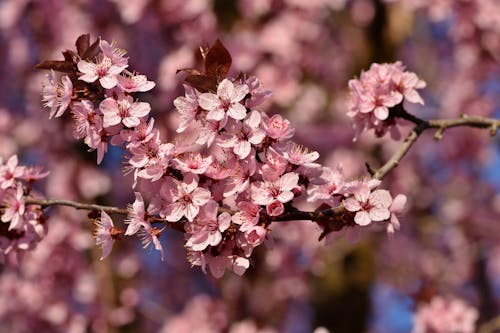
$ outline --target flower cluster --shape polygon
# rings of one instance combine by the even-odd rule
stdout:
[[[359,79],[353,79],[349,81],[349,86],[351,94],[349,102],[349,110],[347,115],[353,119],[355,132],[355,140],[364,131],[370,129],[374,129],[377,136],[383,136],[389,130],[392,137],[396,140],[400,138],[399,128],[395,126],[398,121],[391,112],[392,108],[403,102],[403,100],[413,103],[424,104],[423,100],[416,90],[426,87],[426,83],[422,80],[413,72],[406,71],[402,63],[399,61],[391,64],[372,64],[369,70],[362,73]]]
[[[419,307],[415,315],[413,333],[471,333],[475,332],[475,323],[479,316],[478,310],[455,298],[446,299],[441,297],[434,297],[429,303]]]
[[[184,230],[189,261],[218,278],[228,269],[241,276],[250,265],[249,259],[254,249],[265,241],[272,221],[296,210],[293,203],[304,198],[310,202],[322,205],[322,209],[344,205],[343,213],[339,218],[345,226],[366,226],[372,222],[383,223],[391,232],[400,226],[395,214],[400,212],[405,201],[404,195],[392,198],[387,190],[374,190],[381,182],[377,180],[345,181],[340,168],[333,170],[316,163],[319,154],[293,141],[294,130],[289,121],[278,115],[269,116],[258,108],[270,95],[257,78],[240,75],[237,79],[226,78],[232,60],[229,53],[219,41],[205,52],[205,74],[190,68],[186,80],[185,95],[175,99],[174,104],[180,117],[177,133],[190,132],[191,140],[163,142],[152,118],[148,119],[150,104],[133,100],[131,93],[149,90],[155,85],[142,76],[125,73],[127,62],[123,52],[103,40],[98,40],[98,50],[89,58],[85,58],[86,51],[75,57],[72,84],[89,93],[71,101],[69,105],[75,121],[75,137],[81,139],[98,151],[98,163],[102,160],[108,144],[121,145],[126,151],[126,169],[134,175],[134,187],[139,187],[135,202],[129,208],[126,236],[139,235],[145,248],[151,244],[164,255],[159,236],[169,227]],[[108,215],[103,212],[95,232],[98,244],[102,245],[104,258],[111,250],[113,243],[124,232],[114,226]],[[57,115],[62,114],[62,102],[51,100],[47,105],[58,105]],[[61,93],[51,93],[43,99],[47,101],[53,96],[60,99]],[[150,202],[146,210],[144,199]]]
[[[43,172],[38,168],[34,168],[18,165],[18,160],[17,155],[13,155],[7,161],[3,161],[0,157],[0,213],[1,217],[0,228],[0,262],[3,262],[5,256],[13,253],[19,256],[25,251],[33,249],[45,234],[46,230],[44,223],[44,217],[42,209],[39,205],[27,204],[25,200],[26,196],[31,194],[31,183],[48,175],[48,172]]]

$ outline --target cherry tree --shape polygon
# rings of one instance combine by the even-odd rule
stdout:
[[[0,278],[2,327],[13,332],[100,332],[138,330],[169,332],[477,332],[494,332],[498,326],[497,224],[498,218],[498,109],[500,6],[493,0],[418,2],[394,1],[238,1],[230,4],[220,1],[142,1],[135,2],[109,1],[109,8],[94,8],[85,0],[85,10],[70,2],[30,4],[7,1],[0,8],[4,19],[6,69],[20,79],[5,87],[0,115],[0,213],[0,257],[3,263]],[[91,17],[95,27],[76,20],[66,32],[52,24],[65,22],[67,16],[49,18],[56,7],[74,17]],[[32,33],[43,54],[32,58],[19,46]],[[16,88],[25,91],[27,103],[12,101]],[[22,23],[47,30],[26,34],[20,27]],[[99,21],[111,12],[120,17],[117,23]],[[126,36],[129,28],[138,35]]]

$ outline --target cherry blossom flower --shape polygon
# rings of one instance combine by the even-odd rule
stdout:
[[[142,225],[144,226],[138,232],[139,238],[140,236],[142,246],[144,249],[148,248],[152,243],[155,250],[160,251],[161,256],[161,260],[164,261],[164,255],[163,248],[160,241],[159,242],[159,237],[166,227],[159,229],[156,227],[152,227],[150,223]]]
[[[231,220],[231,215],[225,212],[217,216],[218,212],[218,204],[211,199],[207,204],[202,207],[198,215],[193,222],[186,224],[186,232],[190,235],[185,245],[196,251],[203,251],[208,246],[217,246],[222,240],[222,233],[230,226]]]
[[[79,61],[77,65],[78,69],[82,74],[79,78],[81,80],[90,83],[94,82],[98,80],[102,87],[106,89],[111,89],[116,86],[118,82],[117,75],[121,73],[128,65],[119,65],[113,64],[113,61],[109,57],[100,55],[102,56],[98,57],[97,63],[95,63],[83,60]]]
[[[161,213],[168,221],[175,222],[180,220],[184,215],[188,220],[190,222],[192,222],[199,212],[200,207],[206,204],[210,200],[211,194],[209,190],[198,186],[198,176],[191,174],[187,174],[182,182],[171,178],[162,185],[161,194],[166,198],[167,202],[171,202]]]
[[[99,45],[102,51],[104,56],[112,60],[113,65],[124,68],[128,67],[128,59],[124,57],[127,52],[123,49],[119,48],[116,47],[116,43],[114,41],[111,43],[101,39]]]
[[[129,128],[138,126],[141,122],[141,118],[147,116],[151,110],[149,103],[141,102],[134,102],[131,96],[120,95],[117,99],[111,98],[107,98],[100,103],[99,108],[103,115],[103,125],[105,128],[120,124],[121,123]]]
[[[183,96],[177,97],[173,102],[176,109],[179,113],[181,118],[181,121],[176,131],[179,133],[183,132],[195,118],[199,110],[198,105],[198,92],[193,88],[187,85],[184,85],[185,93],[185,97]]]
[[[203,157],[200,153],[190,152],[192,153],[187,153],[180,156],[174,159],[173,162],[175,163],[176,167],[185,172],[190,172],[196,174],[201,174],[205,173],[208,167],[209,167],[213,160],[212,156]]]
[[[223,120],[219,121],[206,121],[203,128],[200,129],[198,139],[197,137],[196,143],[202,145],[206,144],[208,148],[212,145],[215,139],[219,135],[220,131],[224,128],[227,122],[227,116]]]
[[[372,64],[369,70],[362,73],[360,79],[354,79],[349,81],[349,86],[351,93],[348,116],[352,118],[355,130],[355,139],[366,129],[375,129],[376,136],[383,136],[390,128],[393,139],[399,139],[400,136],[396,126],[400,124],[400,119],[392,117],[390,117],[389,109],[399,104],[404,100],[413,103],[424,104],[423,100],[416,90],[425,87],[425,82],[418,78],[416,74],[411,72],[405,71],[405,68],[400,61],[390,64]]]
[[[49,118],[55,117],[56,118],[62,116],[68,107],[71,101],[73,92],[73,85],[70,79],[67,75],[62,76],[61,82],[56,82],[55,72],[52,69],[47,76],[49,83],[48,85],[44,85],[42,89],[42,101],[44,106],[50,108]]]
[[[94,237],[96,238],[96,244],[101,245],[103,253],[100,259],[101,261],[108,256],[111,252],[115,239],[123,232],[121,229],[115,228],[112,220],[109,215],[105,212],[101,210],[101,218],[95,221]]]
[[[350,197],[344,200],[343,203],[346,209],[352,212],[356,212],[354,219],[355,223],[361,226],[365,226],[371,223],[371,221],[383,221],[389,219],[390,215],[389,208],[392,202],[391,194],[386,190],[376,190],[371,192],[370,188],[366,183],[360,182],[353,190],[354,197]]]
[[[119,88],[128,93],[137,92],[145,92],[150,90],[155,87],[155,82],[151,81],[148,81],[145,75],[136,74],[134,75],[128,75],[124,76],[122,75],[117,76],[117,83]]]
[[[236,84],[225,78],[219,85],[217,91],[217,95],[210,93],[204,93],[199,95],[198,100],[199,105],[204,109],[208,111],[207,120],[212,120],[219,121],[223,119],[226,113],[230,117],[236,120],[241,120],[245,118],[246,114],[246,107],[239,102],[245,97],[249,90],[247,84]]]
[[[327,167],[323,167],[321,177],[308,187],[308,196],[307,200],[310,202],[320,201],[325,203],[333,207],[338,204],[338,199],[334,198],[334,195],[339,195],[343,193],[344,189],[345,180],[342,171],[340,167],[333,169]]]
[[[446,299],[439,297],[434,297],[429,304],[426,304],[419,307],[414,317],[414,325],[412,333],[471,333],[475,332],[475,323],[479,317],[478,311],[457,298]]]
[[[23,216],[25,212],[25,206],[24,195],[22,186],[19,186],[15,189],[11,189],[7,192],[6,197],[3,201],[5,205],[5,210],[0,220],[5,223],[10,222],[9,230],[15,229],[19,229],[22,225],[23,221]]]
[[[251,152],[252,145],[257,145],[261,143],[265,137],[265,132],[259,128],[261,118],[260,113],[256,111],[252,111],[243,122],[237,121],[229,121],[226,127],[226,131],[220,138],[218,145],[224,148],[233,148],[233,152],[241,159],[245,159]]]
[[[249,108],[254,108],[262,103],[272,95],[271,91],[265,89],[259,79],[254,76],[250,76],[245,82],[249,89],[250,98],[246,102],[246,106]]]
[[[290,139],[295,134],[295,129],[291,125],[289,121],[278,114],[276,114],[269,118],[264,112],[262,115],[263,116],[262,127],[266,132],[267,136],[271,137],[273,139],[280,141],[284,141]]]
[[[390,219],[390,223],[387,226],[387,233],[392,234],[396,231],[394,230],[399,230],[400,226],[400,223],[397,215],[402,213],[404,210],[405,205],[407,200],[406,196],[402,194],[398,194],[393,200],[391,205],[389,209],[391,213]]]
[[[292,164],[297,165],[309,164],[313,162],[319,158],[319,153],[315,151],[311,151],[306,147],[302,145],[292,142],[287,142],[287,144],[283,146],[283,145],[278,148],[282,154],[282,156]]]
[[[127,220],[128,226],[126,230],[125,235],[130,236],[136,234],[142,226],[143,227],[149,224],[147,219],[148,215],[147,211],[145,210],[144,201],[140,192],[135,192],[135,200],[133,204],[127,208],[129,212]]]
[[[267,232],[265,228],[261,226],[253,226],[253,227],[245,231],[244,234],[247,241],[251,246],[255,247],[263,243],[267,234]]]
[[[18,166],[18,160],[17,155],[13,155],[8,159],[6,164],[1,163],[1,158],[0,161],[0,189],[6,189],[13,186],[15,184],[16,178],[20,178],[24,176],[26,171],[25,167]]]
[[[265,205],[269,215],[274,216],[279,215],[277,212],[284,210],[279,208],[283,206],[282,204],[292,200],[294,196],[293,189],[297,186],[299,178],[298,174],[290,172],[277,179],[268,179],[264,173],[263,177],[264,181],[260,182],[252,183],[251,190],[252,201],[259,205]],[[274,207],[278,204],[278,208]]]
[[[239,210],[232,216],[233,223],[240,225],[239,230],[243,232],[250,230],[257,224],[259,220],[259,216],[260,208],[259,206],[251,202],[245,201],[240,201],[237,205]]]

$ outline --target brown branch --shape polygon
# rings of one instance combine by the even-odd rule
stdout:
[[[484,129],[489,128],[492,136],[496,134],[498,127],[500,127],[500,119],[496,119],[481,117],[471,117],[464,115],[459,118],[453,119],[423,120],[408,113],[401,107],[394,110],[394,116],[410,121],[416,125],[406,138],[403,143],[399,148],[385,164],[378,169],[372,171],[372,177],[381,180],[392,170],[399,165],[400,162],[425,130],[432,129],[437,129],[435,136],[436,139],[440,139],[445,130],[455,127],[464,126]],[[332,231],[337,231],[349,224],[349,218],[347,218],[350,213],[341,205],[337,207],[310,212],[296,211],[287,212],[279,216],[275,217],[263,216],[268,223],[298,220],[309,220],[317,223],[324,227],[324,235]],[[120,208],[112,206],[106,206],[94,204],[89,204],[60,199],[37,199],[29,197],[25,201],[26,204],[33,204],[40,205],[44,208],[51,206],[66,206],[84,210],[103,211],[107,213],[123,215],[128,215],[127,209]],[[160,222],[168,225],[177,230],[183,231],[183,221],[175,222],[168,222],[161,219],[155,219],[156,222]],[[218,211],[233,214],[236,212],[222,207]]]
[[[396,109],[394,115],[412,122],[416,125],[399,148],[385,164],[374,172],[372,178],[381,179],[388,173],[397,166],[423,132],[428,129],[437,129],[437,130],[434,136],[438,141],[442,138],[444,131],[450,128],[462,126],[486,129],[490,129],[490,135],[492,136],[496,135],[497,130],[500,125],[500,119],[496,119],[476,116],[472,117],[463,114],[460,118],[447,119],[423,120],[408,113],[401,107]]]
[[[127,215],[128,213],[127,209],[120,208],[112,206],[106,206],[94,204],[88,204],[69,200],[59,199],[38,199],[29,197],[25,199],[25,203],[29,205],[32,204],[39,205],[45,208],[51,206],[63,206],[72,207],[81,210],[87,210],[102,211],[113,214]]]

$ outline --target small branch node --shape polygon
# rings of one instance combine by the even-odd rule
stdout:
[[[494,137],[497,133],[498,128],[498,124],[497,123],[493,123],[490,128],[489,132],[490,136]]]
[[[365,162],[365,166],[367,170],[371,177],[372,176],[375,174],[375,170],[373,170],[373,169],[368,162]]]
[[[443,134],[445,130],[445,128],[444,127],[440,127],[436,132],[434,135],[434,139],[438,141],[442,139],[443,138]]]

